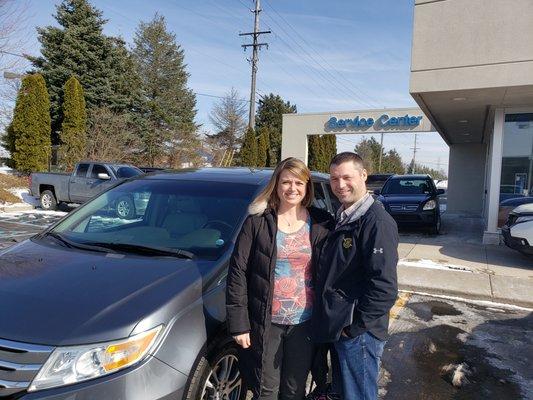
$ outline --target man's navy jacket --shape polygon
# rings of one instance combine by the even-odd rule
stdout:
[[[323,247],[318,265],[316,288],[316,301],[314,305],[313,322],[314,339],[318,342],[331,342],[339,340],[342,331],[346,327],[345,331],[350,337],[355,337],[367,331],[382,340],[386,340],[388,334],[389,312],[397,297],[398,228],[395,222],[380,202],[375,201],[359,219],[342,225],[330,233]]]

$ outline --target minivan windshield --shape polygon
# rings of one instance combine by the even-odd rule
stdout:
[[[432,188],[431,184],[428,180],[423,178],[417,179],[402,179],[390,178],[385,184],[380,194],[387,195],[408,195],[429,194],[432,192]]]
[[[77,247],[89,250],[93,249],[146,254],[191,254],[199,258],[213,260],[218,258],[228,246],[258,187],[254,185],[231,183],[164,179],[166,180],[136,180],[122,184],[102,194],[84,205],[67,217],[49,232],[49,237],[69,247]]]

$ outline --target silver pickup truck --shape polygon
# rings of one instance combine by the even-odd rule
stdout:
[[[32,173],[30,179],[30,191],[32,195],[39,198],[41,207],[45,210],[52,210],[56,209],[59,203],[64,202],[81,204],[110,187],[119,181],[125,179],[142,174],[141,170],[133,166],[125,164],[116,164],[86,161],[78,163],[75,168],[72,174],[58,173]],[[121,213],[123,217],[127,217],[134,205],[132,199],[125,199],[117,204],[117,211]]]

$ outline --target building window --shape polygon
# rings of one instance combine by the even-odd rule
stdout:
[[[533,113],[524,113],[520,114],[507,114],[505,117],[501,180],[500,187],[500,195],[499,199],[500,203],[498,225],[500,227],[505,223],[508,214],[511,210],[519,205],[533,201]]]

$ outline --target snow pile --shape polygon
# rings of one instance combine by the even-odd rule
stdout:
[[[400,259],[398,265],[412,267],[424,268],[444,270],[452,270],[456,271],[473,273],[474,271],[468,267],[439,262],[435,262],[434,260],[426,259],[418,259],[414,260],[410,259]]]

